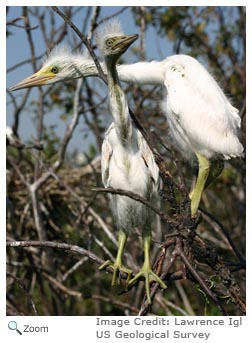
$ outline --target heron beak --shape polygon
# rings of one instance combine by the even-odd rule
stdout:
[[[9,88],[12,91],[18,90],[20,89],[33,87],[45,85],[47,81],[53,79],[55,76],[55,74],[41,70],[28,77],[23,80],[15,85]]]
[[[139,35],[137,34],[133,34],[131,35],[127,35],[119,37],[117,42],[114,46],[114,49],[119,48],[123,49],[127,49],[134,41],[138,39]]]

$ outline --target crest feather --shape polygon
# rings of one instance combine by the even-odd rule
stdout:
[[[90,60],[90,56],[88,52],[87,51],[83,53],[84,52],[78,51],[80,52],[72,52],[71,48],[66,45],[62,44],[58,45],[56,45],[52,50],[47,53],[43,59],[43,66],[50,65],[56,62],[62,62],[71,61],[75,59],[86,60]]]
[[[124,35],[121,24],[118,20],[114,19],[114,20],[107,21],[107,22],[100,26],[96,33],[96,40],[98,48],[101,49],[105,40],[110,37]]]

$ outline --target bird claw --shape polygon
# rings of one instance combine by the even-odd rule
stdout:
[[[120,284],[121,277],[120,276],[120,272],[127,274],[126,284],[127,286],[129,282],[132,274],[132,270],[122,266],[122,265],[115,262],[114,263],[109,260],[106,260],[99,268],[99,270],[102,270],[109,266],[113,268],[113,273],[111,285],[114,286],[116,285],[116,281],[118,278],[118,284]]]
[[[167,287],[163,281],[153,272],[151,268],[147,268],[143,267],[137,275],[132,279],[130,281],[127,286],[127,290],[132,287],[136,283],[138,279],[145,278],[145,288],[148,304],[151,304],[151,300],[150,285],[152,282],[156,282],[159,283],[160,287],[164,289],[168,288]]]

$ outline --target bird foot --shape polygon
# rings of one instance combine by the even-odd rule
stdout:
[[[120,278],[120,273],[122,272],[128,275],[126,281],[126,285],[128,285],[130,279],[133,271],[125,267],[123,267],[121,263],[117,263],[116,260],[114,263],[109,260],[106,260],[99,268],[99,270],[102,270],[109,266],[113,268],[113,273],[111,285],[115,287],[116,283],[120,284],[121,276]]]
[[[144,266],[136,276],[131,280],[130,281],[127,286],[127,290],[133,286],[137,281],[143,277],[144,279],[145,277],[145,287],[148,304],[151,304],[151,300],[150,285],[152,282],[156,282],[159,283],[160,287],[164,289],[168,288],[167,287],[163,281],[154,273],[150,267],[146,267]]]

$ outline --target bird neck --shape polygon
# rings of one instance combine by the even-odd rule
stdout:
[[[159,85],[164,83],[165,78],[165,74],[164,61],[154,61],[150,62],[139,62],[131,64],[119,65],[117,67],[119,78],[122,81],[129,83],[148,84]]]
[[[117,72],[116,65],[116,60],[108,56],[104,58],[107,69],[108,86],[109,90],[110,109],[114,120],[115,126],[116,131],[119,139],[123,146],[127,146],[128,144],[132,144],[132,135],[133,133],[131,120],[129,115],[129,111],[127,101],[124,93],[121,88]]]
[[[96,65],[93,60],[86,60],[84,63],[83,60],[79,61],[79,59],[77,60],[75,60],[73,64],[74,71],[76,78],[80,78],[85,77],[94,76],[98,77],[99,75]],[[106,74],[106,67],[104,63],[100,63],[102,69]]]
[[[121,88],[120,85],[117,71],[116,66],[116,62],[117,60],[110,56],[106,56],[105,59],[105,65],[107,70],[106,72],[108,80],[108,83],[109,89],[114,88],[112,87],[117,87]]]

